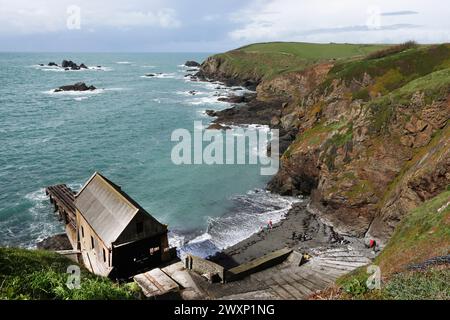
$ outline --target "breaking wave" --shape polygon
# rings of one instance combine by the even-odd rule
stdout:
[[[290,197],[286,197],[275,194],[265,190],[258,189],[247,192],[247,194],[236,196],[231,199],[233,206],[229,213],[221,217],[213,218],[208,218],[207,230],[195,236],[178,232],[173,232],[170,234],[171,244],[177,245],[180,256],[190,253],[202,257],[207,257],[236,244],[242,241],[266,227],[269,220],[276,223],[283,219],[294,203],[304,201],[300,198]]]

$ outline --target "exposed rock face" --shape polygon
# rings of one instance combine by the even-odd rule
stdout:
[[[54,62],[50,62],[49,61],[48,66],[59,66]]]
[[[41,241],[36,244],[37,248],[37,249],[46,250],[55,250],[53,251],[62,250],[71,250],[72,246],[66,234],[64,233],[62,234],[58,234],[47,238]]]
[[[209,114],[218,118],[213,121],[217,123],[238,124],[258,124],[269,125],[272,118],[279,115],[279,102],[262,102],[255,99],[248,102],[247,105],[239,105],[238,107],[234,107],[214,112]]]
[[[190,67],[200,67],[200,63],[199,63],[195,61],[186,61],[185,64],[185,66]]]
[[[79,82],[72,85],[68,85],[62,86],[54,90],[54,92],[69,91],[91,91],[96,89],[96,87],[92,85],[91,86],[87,86],[84,82]]]
[[[231,129],[231,127],[222,125],[217,123],[214,123],[210,125],[207,129],[212,130],[227,130]]]
[[[442,61],[450,61],[450,46],[437,46],[416,54],[422,58],[400,61],[396,65],[406,66],[401,73],[383,60],[372,62],[374,66],[365,70],[366,64],[356,67],[350,63],[349,71],[354,73],[346,76],[341,65],[335,67],[332,63],[322,63],[298,72],[292,72],[268,79],[263,79],[235,69],[223,56],[212,56],[203,63],[198,75],[203,79],[218,80],[233,85],[257,84],[257,96],[245,105],[211,113],[217,123],[261,123],[280,130],[280,149],[283,153],[280,170],[267,186],[270,190],[286,195],[311,194],[311,208],[317,211],[321,218],[333,224],[337,232],[350,235],[375,238],[382,243],[389,238],[395,226],[409,210],[444,190],[450,183],[450,134],[448,126],[450,115],[450,85],[446,85],[433,93],[428,84],[431,78],[409,87],[404,79],[419,79],[443,67]],[[422,60],[436,63],[420,76],[414,73],[420,67],[413,65]],[[398,59],[407,59],[402,54]]]
[[[205,62],[203,62],[199,71],[196,75],[199,79],[205,80],[209,80],[220,81],[225,83],[229,86],[241,86],[246,87],[251,90],[255,90],[257,86],[261,80],[260,76],[253,74],[246,74],[240,73],[232,68],[226,60],[221,57],[213,56],[208,58]]]
[[[256,94],[248,93],[249,94],[239,95],[232,95],[224,97],[219,98],[218,101],[233,103],[244,103],[252,101],[256,96]]]

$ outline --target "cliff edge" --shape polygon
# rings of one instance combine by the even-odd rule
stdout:
[[[340,233],[374,239],[383,244],[389,239],[398,223],[411,210],[445,190],[450,183],[450,134],[448,123],[450,112],[450,44],[420,46],[410,42],[402,45],[386,47],[363,45],[272,43],[252,45],[208,58],[201,66],[199,76],[204,79],[222,81],[230,85],[242,85],[256,89],[256,97],[245,106],[240,105],[214,114],[218,123],[249,123],[262,122],[280,130],[282,148],[281,168],[268,185],[269,190],[286,195],[306,194],[311,196],[311,206]]]

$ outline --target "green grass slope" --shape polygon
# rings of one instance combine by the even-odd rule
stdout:
[[[337,283],[343,290],[342,298],[371,299],[450,299],[450,271],[447,265],[439,265],[428,267],[423,270],[409,271],[407,267],[413,265],[422,263],[427,260],[436,257],[448,255],[450,250],[450,191],[446,191],[426,202],[406,216],[397,228],[389,243],[375,260],[373,264],[380,267],[382,279],[382,290],[368,290],[365,283],[368,277],[365,267],[359,269],[354,272],[339,279]]]
[[[128,284],[120,285],[113,282],[107,278],[96,276],[81,267],[80,289],[69,289],[66,284],[68,278],[67,267],[75,263],[59,254],[47,251],[12,248],[0,248],[0,299],[30,299],[51,300],[55,299],[62,300],[70,299],[77,300],[108,299],[134,299],[134,294],[138,291],[134,284]]]
[[[324,84],[325,87],[330,84],[332,80],[337,79],[349,82],[355,79],[361,81],[366,74],[375,79],[375,83],[368,90],[366,97],[384,95],[397,89],[416,79],[427,75],[433,72],[448,68],[450,67],[450,44],[444,44],[433,46],[424,46],[416,47],[378,59],[366,59],[342,63],[338,63],[330,72],[328,80]]]
[[[387,47],[383,45],[345,44],[320,44],[306,43],[284,42],[272,42],[270,43],[261,43],[248,45],[216,56],[222,58],[226,63],[230,73],[250,75],[259,79],[272,77],[286,72],[297,71],[301,70],[308,66],[321,61],[337,59],[338,60],[364,56]]]

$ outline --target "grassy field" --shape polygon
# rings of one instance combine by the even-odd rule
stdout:
[[[133,284],[117,284],[106,278],[93,275],[81,267],[80,289],[69,289],[66,284],[68,278],[67,267],[76,263],[60,255],[49,251],[18,249],[19,248],[0,248],[0,300],[11,299],[68,300],[117,299],[133,299],[135,294],[139,292],[138,288]]]
[[[355,56],[364,56],[375,51],[381,50],[387,46],[383,45],[348,44],[333,44],[335,43],[328,44],[308,43],[286,42],[273,42],[269,43],[261,43],[253,44],[239,48],[238,51],[242,51],[248,53],[255,53],[280,54],[289,55],[305,59],[311,61],[315,61],[331,59],[338,59],[347,58]]]
[[[370,53],[386,48],[386,45],[342,44],[318,44],[306,43],[284,42],[273,42],[269,43],[261,43],[248,45],[222,54],[217,55],[225,60],[228,68],[239,74],[245,73],[259,79],[268,78],[287,72],[302,70],[306,67],[321,61],[332,60],[342,60],[357,57],[363,57]]]
[[[380,267],[383,282],[381,290],[368,290],[365,283],[368,277],[365,266],[339,279],[337,283],[343,290],[342,298],[371,299],[450,299],[450,271],[448,266],[441,266],[431,267],[425,270],[407,271],[406,266],[421,263],[428,259],[449,254],[450,246],[450,204],[450,191],[446,191],[425,203],[411,212],[400,224],[386,247],[379,256],[375,259],[374,264]]]
[[[365,59],[348,63],[339,63],[330,71],[329,78],[325,85],[335,79],[339,79],[345,81],[350,81],[353,79],[362,79],[365,73],[376,79],[376,83],[370,89],[372,97],[380,94],[384,95],[394,90],[403,86],[409,82],[439,70],[448,68],[450,64],[450,44],[444,44],[435,46],[423,46],[410,49],[378,59]]]

